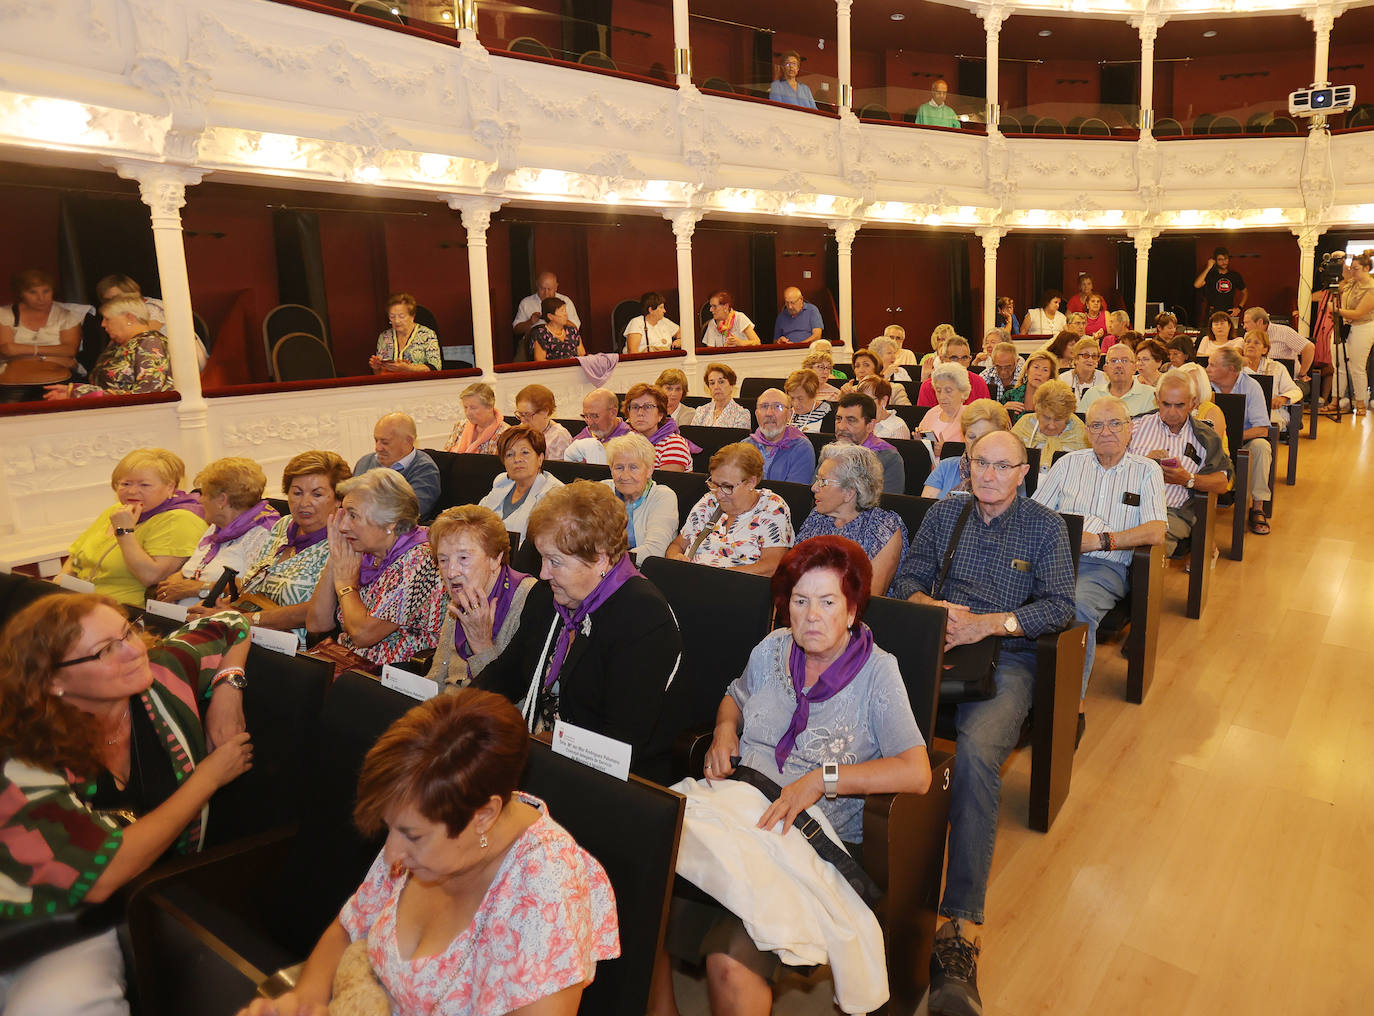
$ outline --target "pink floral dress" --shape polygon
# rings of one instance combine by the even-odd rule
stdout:
[[[549,817],[543,801],[519,792],[516,797],[542,813],[509,850],[470,926],[442,954],[406,959],[399,955],[396,937],[396,909],[408,875],[395,879],[380,853],[362,885],[341,911],[340,922],[352,940],[367,938],[370,964],[390,997],[392,1014],[407,1016],[500,1016],[594,977],[596,963],[620,955],[617,913],[613,890],[602,867]]]

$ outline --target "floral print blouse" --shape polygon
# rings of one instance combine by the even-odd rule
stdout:
[[[509,1013],[565,989],[593,979],[597,963],[621,954],[614,892],[602,867],[548,816],[546,805],[536,798],[517,791],[515,798],[539,810],[541,816],[511,845],[469,926],[441,953],[422,957],[402,957],[397,944],[397,911],[409,874],[393,875],[383,854],[379,854],[362,884],[338,917],[352,941],[366,939],[370,964],[390,999],[392,1012],[406,1016],[492,1016]]]
[[[717,520],[690,560],[716,567],[733,567],[757,563],[761,558],[764,550],[775,547],[790,548],[794,542],[794,533],[787,505],[775,492],[761,488],[755,507],[733,519],[727,530],[723,516]],[[717,509],[719,501],[709,492],[694,507],[680,533],[686,544],[685,549],[690,549]]]
[[[750,412],[732,399],[722,408],[717,418],[714,401],[706,403],[696,409],[692,422],[693,426],[712,426],[751,429],[752,423]]]
[[[546,358],[551,360],[573,358],[578,355],[578,347],[581,341],[578,327],[570,322],[564,326],[564,337],[560,340],[552,334],[544,323],[537,324],[529,332],[531,350],[536,343],[544,350]]]
[[[328,540],[323,540],[301,552],[282,558],[278,558],[287,542],[287,530],[292,521],[289,515],[280,519],[270,532],[267,543],[259,555],[249,565],[241,585],[241,592],[264,595],[280,606],[291,606],[307,602],[311,598],[328,557]],[[294,629],[304,649],[306,632],[303,627]]]
[[[408,340],[398,355],[397,350],[397,337],[394,328],[390,327],[381,333],[378,339],[376,355],[382,360],[391,361],[397,360],[412,364],[428,366],[432,370],[442,370],[442,356],[436,332],[424,325],[416,323]]]
[[[139,394],[169,391],[174,388],[165,340],[158,332],[143,332],[123,343],[110,342],[97,360],[90,374],[90,383],[73,385],[70,393],[72,397],[91,397],[109,394]]]

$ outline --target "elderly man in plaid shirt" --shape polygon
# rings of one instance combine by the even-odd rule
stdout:
[[[1073,616],[1073,566],[1066,526],[1058,515],[1017,492],[1028,470],[1025,446],[1009,432],[994,432],[981,439],[971,460],[971,496],[942,500],[928,510],[893,583],[892,595],[948,608],[946,648],[999,638],[994,697],[957,706],[957,749],[953,771],[946,880],[939,913],[946,919],[937,932],[931,960],[930,1013],[973,1014],[982,1012],[976,977],[987,883],[997,831],[1002,766],[1015,745],[1032,701],[1036,661],[1035,638],[1067,627]]]

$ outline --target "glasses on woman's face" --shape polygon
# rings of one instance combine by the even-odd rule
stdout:
[[[659,409],[657,402],[650,401],[644,402],[631,403],[627,408],[632,412],[657,412]]]
[[[817,488],[837,487],[841,486],[840,481],[827,477],[817,475],[811,485],[813,490]]]
[[[517,410],[515,414],[522,423],[528,423],[542,415],[542,411],[538,410],[530,411],[521,411]]]
[[[63,661],[56,664],[56,670],[98,660],[102,662],[106,662],[113,658],[118,648],[137,638],[141,638],[145,630],[141,621],[128,623],[119,637],[108,641],[102,645],[92,653],[85,656]]]
[[[715,481],[714,478],[708,478],[705,483],[712,491],[727,498],[731,498],[740,484]]]

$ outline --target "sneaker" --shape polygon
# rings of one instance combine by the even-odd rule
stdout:
[[[983,1010],[977,986],[977,959],[981,950],[981,939],[971,943],[960,935],[957,920],[950,920],[936,932],[930,963],[930,983],[928,1005],[929,1016],[981,1016]]]

